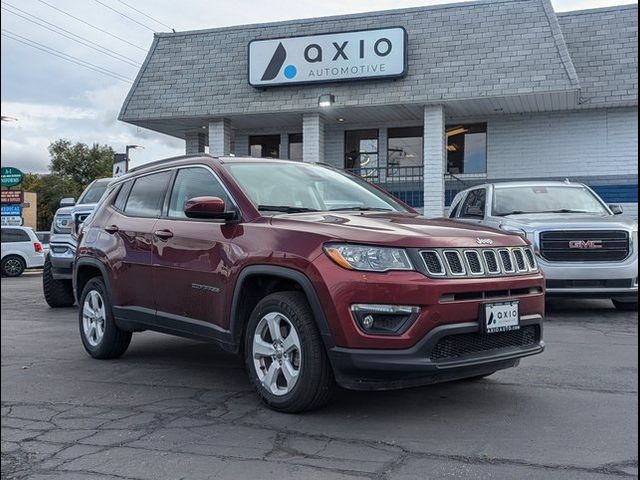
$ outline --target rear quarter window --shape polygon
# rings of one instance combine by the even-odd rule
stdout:
[[[26,231],[19,229],[3,228],[1,232],[1,242],[4,243],[30,242],[31,239]]]

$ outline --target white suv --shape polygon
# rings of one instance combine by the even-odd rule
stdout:
[[[44,264],[44,255],[42,245],[32,228],[26,227],[1,227],[1,271],[3,276],[14,277],[20,276],[26,268],[42,268]]]

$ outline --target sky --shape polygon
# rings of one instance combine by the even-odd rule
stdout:
[[[14,166],[25,172],[47,173],[49,161],[47,147],[54,139],[65,138],[75,142],[108,144],[121,153],[129,143],[144,147],[130,152],[132,167],[154,160],[184,153],[184,141],[117,121],[119,110],[152,41],[154,31],[189,30],[408,7],[453,3],[449,0],[286,0],[276,2],[270,0],[2,0],[1,79],[1,114],[18,120],[1,123],[1,161],[3,166]],[[626,0],[551,0],[556,12],[610,6],[630,2]],[[69,60],[85,62],[83,67]]]

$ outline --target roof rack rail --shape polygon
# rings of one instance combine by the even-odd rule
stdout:
[[[158,160],[141,165],[140,165],[128,170],[126,173],[136,172],[137,171],[151,167],[152,167],[173,161],[189,158],[206,156],[214,158],[214,157],[203,152],[202,153],[181,155],[167,158]]]

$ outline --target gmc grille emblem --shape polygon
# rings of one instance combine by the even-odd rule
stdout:
[[[576,240],[572,241],[569,241],[569,249],[596,249],[603,248],[602,241],[600,240]]]

